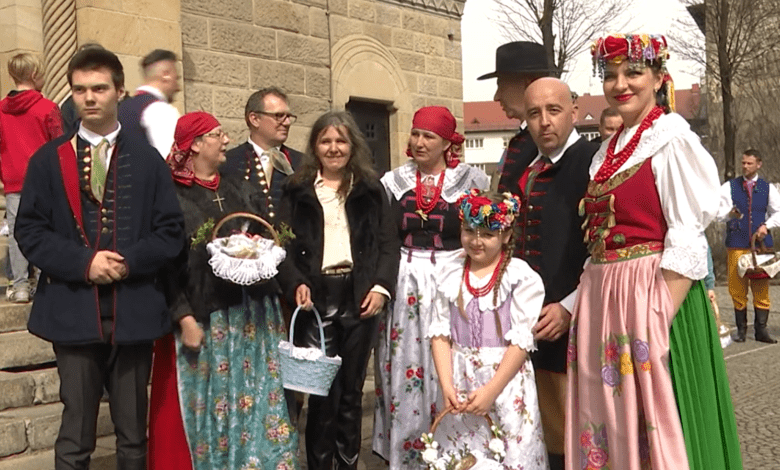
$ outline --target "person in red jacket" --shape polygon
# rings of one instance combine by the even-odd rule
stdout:
[[[6,214],[9,230],[9,254],[13,284],[7,297],[13,302],[24,303],[31,301],[28,277],[28,263],[20,251],[13,232],[23,184],[29,159],[42,145],[62,134],[62,125],[59,109],[55,103],[43,97],[40,91],[44,83],[42,64],[38,58],[29,53],[20,53],[11,58],[8,63],[8,72],[14,81],[16,89],[11,91],[6,98],[0,100],[0,173],[6,197]]]

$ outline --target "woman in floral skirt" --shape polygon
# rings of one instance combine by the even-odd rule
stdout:
[[[579,208],[586,217],[585,241],[589,243],[590,257],[581,278],[570,332],[566,440],[566,469],[675,470],[742,469],[733,410],[721,347],[701,280],[707,275],[707,245],[704,230],[717,214],[719,183],[716,165],[683,118],[672,112],[674,103],[673,85],[665,67],[668,51],[664,36],[632,35],[612,35],[599,40],[593,47],[594,63],[602,73],[605,98],[622,115],[624,126],[597,151],[590,166],[591,181]]]
[[[384,175],[382,181],[392,202],[398,206],[397,231],[402,247],[395,299],[387,316],[380,322],[379,341],[375,352],[377,396],[373,442],[373,450],[388,461],[391,469],[424,467],[420,454],[424,446],[420,438],[422,432],[427,431],[436,412],[436,402],[440,394],[429,343],[425,338],[431,319],[432,301],[436,291],[435,276],[442,266],[462,253],[457,201],[460,195],[473,188],[487,189],[489,181],[484,172],[458,161],[459,151],[464,137],[455,131],[455,119],[447,108],[433,106],[422,108],[415,113],[407,153],[412,159],[406,164]]]

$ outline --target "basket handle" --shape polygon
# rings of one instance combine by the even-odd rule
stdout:
[[[236,212],[226,216],[219,221],[215,226],[212,233],[212,241],[217,238],[218,230],[228,221],[237,218],[248,218],[259,222],[267,228],[273,236],[274,242],[277,246],[281,246],[278,235],[276,231],[271,224],[270,224],[262,218],[254,214],[246,212]]]
[[[452,405],[448,405],[447,407],[436,416],[430,427],[429,433],[434,434],[438,426],[443,419],[446,415],[451,413],[454,411],[454,407]],[[486,419],[489,428],[492,428],[493,422],[489,415],[485,414],[487,415],[482,416]]]
[[[321,318],[316,308],[312,304],[312,310],[314,314],[318,324],[320,337],[320,349],[324,356],[326,356],[325,350],[325,346],[324,331],[322,323]],[[293,341],[294,327],[295,323],[298,313],[302,310],[302,306],[297,306],[293,313],[290,325],[289,338],[289,343],[293,346]]]

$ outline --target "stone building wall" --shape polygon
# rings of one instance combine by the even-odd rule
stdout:
[[[76,33],[78,46],[87,42],[97,42],[117,54],[124,66],[126,88],[131,91],[141,84],[139,61],[142,57],[155,48],[169,49],[181,56],[180,4],[178,0],[155,1],[151,0],[59,0],[59,3],[70,3],[76,9]],[[21,52],[34,52],[43,58],[44,52],[42,7],[44,0],[0,0],[0,75],[0,95],[5,96],[13,87],[13,83],[7,73],[6,63],[11,56]],[[183,102],[177,103],[183,111]]]
[[[289,145],[302,149],[310,126],[321,113],[330,109],[343,109],[350,98],[386,104],[390,110],[391,154],[394,166],[404,161],[403,153],[414,109],[431,104],[447,106],[462,121],[462,94],[460,18],[466,0],[443,0],[436,7],[423,5],[421,0],[256,0],[181,0],[181,17],[185,102],[186,111],[201,109],[214,113],[230,132],[235,144],[245,140],[247,135],[242,113],[246,99],[254,90],[271,85],[279,86],[289,94],[292,111],[300,117],[291,130]]]
[[[4,97],[13,87],[13,83],[7,71],[7,62],[13,55],[23,52],[29,52],[41,54],[43,50],[42,13],[41,0],[0,0],[0,96]]]

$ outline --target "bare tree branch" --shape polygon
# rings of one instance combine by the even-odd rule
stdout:
[[[494,19],[499,26],[504,37],[509,41],[522,40],[533,41],[544,45],[550,61],[558,71],[557,75],[570,68],[573,59],[587,50],[591,41],[608,29],[622,29],[626,23],[620,25],[613,23],[631,2],[627,0],[604,0],[600,2],[587,0],[496,0],[497,14]]]
[[[776,39],[776,29],[780,21],[780,0],[686,0],[689,11],[704,13],[704,34],[700,31],[691,18],[679,19],[677,33],[670,38],[680,56],[695,62],[705,70],[710,90],[717,90],[721,115],[722,137],[711,131],[717,141],[722,144],[724,159],[725,178],[732,178],[735,173],[736,144],[743,141],[752,142],[750,146],[759,146],[755,139],[776,142],[779,131],[778,126],[778,64],[777,59],[780,54],[780,44]]]

